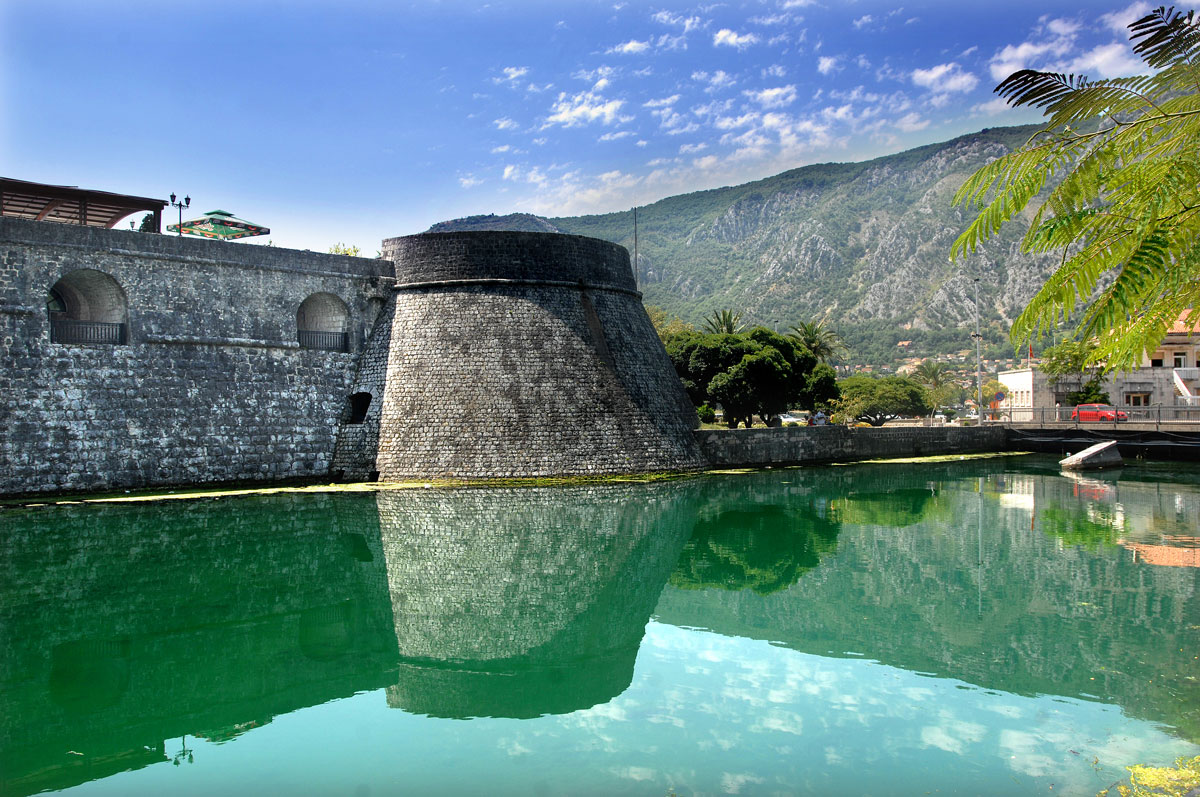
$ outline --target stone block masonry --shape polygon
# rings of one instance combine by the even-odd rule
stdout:
[[[515,232],[424,234],[384,241],[384,253],[395,261],[397,284],[386,364],[363,362],[364,374],[386,373],[379,418],[377,470],[381,479],[420,477],[488,478],[592,475],[700,469],[706,465],[690,433],[697,424],[694,412],[635,291],[627,253],[621,246],[578,236]]]
[[[266,247],[2,218],[0,231],[0,495],[327,476],[338,427],[344,416],[356,354],[390,291],[390,262]],[[346,352],[301,347],[298,316],[302,304],[315,295],[320,307],[336,311],[311,321],[344,340]],[[119,328],[122,333],[108,342],[51,342],[55,333]]]
[[[714,467],[751,467],[832,462],[847,462],[878,458],[894,458],[959,454],[1008,450],[1006,429],[1002,426],[929,428],[911,427],[852,428],[831,426],[739,430],[701,430],[694,434],[708,462]]]

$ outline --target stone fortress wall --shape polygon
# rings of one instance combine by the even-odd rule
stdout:
[[[577,236],[498,232],[413,236],[385,241],[385,258],[370,259],[0,217],[0,494],[101,490],[190,484],[320,478],[368,479],[411,476],[506,477],[698,469],[705,464],[691,435],[696,418],[641,305],[623,247]]]
[[[338,426],[347,411],[348,388],[357,354],[390,290],[391,265],[387,261],[0,217],[0,489],[0,494],[107,489],[233,481],[266,481],[327,475]],[[302,348],[300,329],[312,333],[305,344],[328,348]]]
[[[699,422],[644,309],[634,283],[626,249],[608,242],[578,236],[520,232],[430,233],[384,240],[384,254],[395,263],[396,284],[388,345],[371,348],[360,369],[364,377],[356,389],[383,397],[368,413],[366,424],[379,426],[376,468],[381,478],[591,475],[700,469],[706,464],[691,434]]]

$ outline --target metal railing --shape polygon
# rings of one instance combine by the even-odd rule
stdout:
[[[985,409],[983,413],[984,423],[998,423],[1087,428],[1121,428],[1130,424],[1151,424],[1156,425],[1187,424],[1200,425],[1200,407],[1180,404],[1139,407],[1131,406],[1114,406],[1116,418],[1101,420],[1080,420],[1073,416],[1075,408],[1070,406],[1051,408],[1009,408]]]
[[[51,330],[51,342],[63,344],[97,344],[118,345],[127,343],[127,326],[121,323],[83,321],[59,318],[50,320]]]
[[[345,353],[349,351],[349,334],[345,332],[333,332],[309,330],[298,330],[298,342],[302,348],[339,352]]]

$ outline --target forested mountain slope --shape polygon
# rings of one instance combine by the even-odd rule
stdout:
[[[903,353],[928,355],[972,348],[974,277],[978,277],[985,344],[994,356],[1013,353],[1006,336],[1009,325],[1054,268],[1055,257],[1022,255],[1019,245],[1023,225],[1009,225],[974,256],[952,265],[948,260],[950,246],[972,217],[950,201],[955,191],[976,168],[1022,144],[1038,128],[1027,126],[992,129],[861,163],[810,165],[751,183],[671,197],[638,209],[638,276],[646,301],[694,323],[715,309],[731,308],[752,322],[784,329],[800,320],[826,319],[849,340],[857,362],[886,362]],[[633,211],[600,215],[550,218],[547,224],[562,231],[606,239],[634,249]],[[438,224],[435,229],[481,229],[488,216]],[[914,341],[908,349],[897,351],[899,340]]]

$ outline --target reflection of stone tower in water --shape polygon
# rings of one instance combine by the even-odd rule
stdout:
[[[692,436],[696,415],[642,306],[624,247],[580,236],[518,232],[429,233],[384,241],[384,255],[395,262],[396,287],[364,352],[353,390],[357,403],[340,430],[333,468],[347,478],[366,478],[374,470],[382,479],[441,476],[475,478],[675,471],[701,468],[705,464]]]
[[[382,493],[378,496],[385,559],[401,661],[397,685],[388,690],[388,704],[416,713],[453,717],[488,716],[527,717],[578,710],[611,700],[630,685],[636,654],[648,620],[692,527],[693,515],[685,498],[694,491],[675,484],[622,487],[533,489],[481,489],[444,494],[410,491]]]

